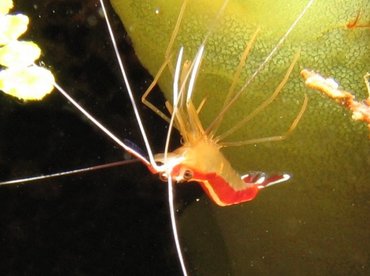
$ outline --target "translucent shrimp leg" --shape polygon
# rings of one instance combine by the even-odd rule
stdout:
[[[228,142],[224,142],[220,144],[225,147],[237,146],[241,146],[251,144],[263,143],[267,142],[280,141],[287,139],[290,136],[297,126],[303,115],[307,107],[308,102],[308,98],[305,94],[303,103],[301,108],[299,112],[293,121],[288,129],[285,134],[275,136],[252,139],[244,141]]]
[[[166,68],[168,67],[172,75],[174,74],[173,66],[170,61],[171,61],[173,48],[174,43],[179,31],[184,15],[189,0],[184,0],[181,6],[179,14],[173,31],[172,32],[164,57],[164,61],[158,70],[152,82],[149,86],[144,93],[141,98],[142,103],[145,105],[163,119],[168,122],[170,120],[168,116],[161,111],[161,110],[148,100],[148,98],[153,89]],[[209,35],[213,32],[218,20],[223,13],[227,5],[229,0],[225,0],[222,4],[215,18],[210,25],[210,28],[204,38],[202,45],[204,45],[208,39]],[[166,101],[166,106],[168,103]]]
[[[235,88],[238,81],[241,73],[245,65],[250,52],[252,49],[256,41],[258,33],[260,32],[260,28],[257,28],[257,29],[250,40],[247,44],[241,56],[239,63],[233,76],[233,79],[228,91],[226,98],[223,105],[223,108],[225,108],[231,99],[235,91]],[[218,117],[217,121],[212,122],[211,128],[210,126],[207,131],[209,131],[210,135],[214,136],[222,122],[222,117]]]
[[[169,123],[170,120],[168,116],[165,114],[157,107],[147,99],[149,95],[157,84],[159,79],[166,68],[168,66],[170,66],[170,60],[172,56],[171,52],[183,18],[185,10],[189,0],[184,0],[182,5],[173,31],[170,38],[164,57],[164,61],[158,71],[149,87],[148,87],[144,93],[141,98],[142,103],[152,110],[154,112],[163,119]]]
[[[239,129],[258,114],[262,111],[276,99],[276,98],[281,92],[288,81],[290,76],[299,57],[299,53],[297,53],[294,57],[284,77],[277,87],[276,88],[272,95],[256,108],[248,115],[236,124],[231,128],[220,135],[216,138],[217,140],[221,141],[232,134]]]
[[[221,111],[207,128],[207,133],[212,133],[216,123],[222,121],[224,116],[236,102],[249,85],[254,80],[267,64],[271,61],[273,57],[277,52],[286,40],[291,32],[293,31],[296,26],[303,17],[314,2],[314,0],[310,0],[306,5],[301,12],[294,21],[289,28],[266,57],[249,79],[245,83],[243,86],[233,97]]]

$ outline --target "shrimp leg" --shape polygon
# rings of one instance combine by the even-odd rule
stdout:
[[[147,99],[149,95],[157,84],[159,79],[168,65],[172,73],[170,61],[172,57],[171,53],[175,39],[179,31],[180,26],[186,9],[187,4],[189,0],[184,0],[184,1],[180,9],[180,12],[176,24],[169,41],[167,48],[165,52],[164,61],[155,76],[152,82],[149,86],[144,93],[141,98],[142,103],[154,112],[164,120],[169,123],[171,119],[165,114],[157,107]]]

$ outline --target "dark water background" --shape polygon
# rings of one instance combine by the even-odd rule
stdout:
[[[30,183],[23,185],[0,187],[0,275],[150,275],[162,273],[173,275],[180,273],[169,222],[166,185],[148,172],[144,166],[138,163],[123,167]],[[36,41],[43,51],[42,60],[54,73],[58,83],[68,91],[110,129],[120,137],[130,139],[141,147],[142,143],[115,59],[104,20],[99,13],[98,1],[77,0],[59,1],[20,1],[16,1],[12,13],[20,12],[30,17],[29,30],[21,39]],[[124,152],[95,128],[56,91],[41,102],[23,103],[0,93],[0,179],[5,180],[69,170],[128,158]],[[141,92],[148,84],[148,75],[137,63],[129,42],[118,19],[114,16],[113,21],[124,58],[130,65],[130,78],[135,91]],[[164,138],[165,126],[156,116],[144,110],[153,147],[159,149]]]

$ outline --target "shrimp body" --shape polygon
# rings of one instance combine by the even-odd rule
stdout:
[[[214,202],[220,206],[225,206],[249,201],[255,198],[259,189],[288,180],[290,177],[286,174],[277,175],[266,178],[264,174],[250,174],[242,176],[232,167],[221,151],[222,146],[219,142],[213,135],[206,132],[200,120],[198,112],[192,101],[193,86],[196,78],[202,57],[204,46],[202,44],[191,66],[185,62],[183,68],[185,77],[180,80],[181,92],[177,91],[176,84],[174,90],[174,107],[170,107],[173,122],[175,126],[179,131],[182,137],[183,145],[174,151],[169,153],[158,154],[154,156],[156,162],[164,164],[162,168],[157,171],[165,177],[169,177],[176,182],[185,182],[194,181],[198,182],[207,194]],[[180,75],[180,68],[183,48],[179,53],[178,63],[175,75]]]
[[[194,181],[199,182],[201,186],[212,200],[217,204],[221,206],[229,205],[251,200],[257,195],[258,189],[257,185],[250,183],[245,183],[239,174],[232,167],[230,163],[224,156],[220,150],[220,146],[214,141],[208,137],[204,136],[195,141],[188,141],[182,146],[173,152],[169,154],[169,159],[178,160],[181,162],[174,166],[171,172],[171,177],[178,182],[187,181]]]
[[[198,114],[193,112],[194,108],[191,102],[188,112],[183,114],[191,117],[185,122],[194,122],[197,126],[196,130],[189,132],[185,129],[179,129],[184,140],[184,144],[174,151],[168,154],[166,161],[164,161],[164,154],[157,154],[155,158],[157,162],[166,162],[166,164],[171,164],[169,175],[177,183],[193,181],[198,182],[209,197],[219,206],[227,206],[253,200],[260,189],[275,184],[288,180],[290,177],[286,174],[282,174],[276,175],[266,178],[264,174],[259,173],[255,174],[240,175],[231,165],[221,151],[221,147],[215,139],[206,135],[200,122]],[[184,121],[185,117],[179,116],[178,121]],[[194,128],[190,124],[186,124],[190,128]]]

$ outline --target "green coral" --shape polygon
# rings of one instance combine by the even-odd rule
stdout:
[[[299,74],[305,67],[332,77],[347,91],[351,91],[360,99],[366,98],[368,92],[362,78],[369,71],[370,57],[370,28],[347,28],[346,24],[352,21],[360,14],[359,20],[365,24],[370,22],[370,1],[333,0],[329,1],[316,1],[299,23],[271,61],[251,84],[237,103],[226,115],[220,132],[226,130],[248,114],[272,93],[283,77],[295,53],[300,52],[301,57],[282,93],[271,106],[228,139],[234,141],[277,135],[285,132],[299,111],[305,93],[309,98],[309,104],[302,120],[293,134],[285,141],[225,149],[225,153],[231,161],[234,167],[242,173],[249,170],[274,171],[285,171],[293,173],[294,179],[284,187],[263,191],[263,198],[247,207],[267,214],[271,211],[263,205],[279,204],[287,198],[292,199],[306,195],[315,200],[310,208],[319,214],[322,207],[336,214],[332,219],[334,224],[339,216],[344,224],[359,223],[361,216],[346,217],[347,209],[336,208],[338,200],[346,206],[361,198],[361,194],[369,190],[368,185],[370,178],[370,145],[366,125],[352,120],[349,112],[315,91],[306,88]],[[250,0],[231,1],[219,21],[214,23],[218,11],[223,1],[212,1],[189,1],[181,27],[175,41],[171,63],[174,64],[179,47],[184,46],[187,59],[191,59],[208,32],[212,30],[206,45],[206,54],[196,86],[195,95],[197,103],[206,96],[207,101],[201,116],[205,126],[217,115],[222,105],[241,55],[251,36],[258,27],[261,31],[238,82],[239,89],[268,54],[308,1],[285,0],[265,1]],[[154,0],[147,1],[111,0],[112,4],[122,20],[132,40],[136,53],[146,68],[155,75],[164,61],[164,54],[179,13],[182,1]],[[228,229],[246,220],[257,219],[252,215],[247,216],[242,212],[233,212],[234,219],[225,225],[225,211],[216,211],[218,222],[227,240],[246,240],[245,248],[251,245],[243,230]],[[158,82],[167,97],[171,97],[172,75],[167,70]],[[304,213],[310,200],[297,200],[292,203],[298,214]],[[241,256],[230,252],[235,263],[242,263]],[[234,267],[235,275],[241,275],[246,271],[239,267]],[[323,197],[322,192],[333,190],[340,191],[335,194],[328,192]],[[234,245],[233,251],[242,251],[239,245]],[[313,223],[320,223],[319,219],[312,217]],[[293,219],[282,214],[282,220]],[[365,209],[369,208],[368,203],[362,202]],[[301,235],[311,235],[301,229]],[[285,198],[275,198],[280,193]],[[339,232],[332,235],[339,238]],[[347,258],[342,254],[339,258]]]
[[[367,72],[370,59],[369,50],[370,41],[369,28],[348,30],[345,25],[356,17],[357,13],[362,10],[361,20],[368,22],[370,17],[368,13],[370,4],[362,1],[316,1],[272,60],[249,87],[236,106],[227,113],[223,127],[225,129],[245,116],[265,98],[269,96],[280,81],[296,52],[301,51],[301,59],[288,84],[275,103],[231,139],[236,140],[283,133],[299,110],[305,92],[311,96],[309,106],[296,134],[287,142],[259,146],[283,150],[295,151],[298,156],[303,153],[296,145],[305,143],[318,143],[311,148],[320,148],[321,138],[319,131],[330,131],[333,144],[338,139],[343,143],[350,144],[360,139],[359,143],[367,146],[365,127],[342,116],[347,112],[336,107],[334,103],[305,88],[298,72],[304,68],[314,69],[333,77],[348,90],[354,91],[361,98],[365,98],[367,92],[362,77]],[[206,45],[206,55],[196,87],[195,94],[198,100],[207,97],[207,103],[202,114],[205,125],[217,114],[232,80],[234,72],[242,52],[254,31],[259,27],[261,30],[256,43],[239,81],[239,87],[256,69],[304,7],[307,1],[263,1],[230,1],[220,21],[215,23],[216,14],[224,1],[217,0],[210,3],[189,1],[173,50],[173,63],[180,45],[184,46],[187,58],[191,59],[210,28],[214,26]],[[164,60],[164,54],[180,10],[181,1],[111,1],[123,21],[128,32],[133,41],[136,53],[151,73],[155,75]],[[261,164],[261,156],[250,156],[250,146],[232,150],[231,158],[242,159],[236,166],[241,170],[246,170],[258,159]],[[172,75],[167,71],[158,82],[167,96],[171,96],[172,82]],[[237,158],[233,156],[239,152],[249,153]],[[332,153],[337,151],[333,146]],[[318,154],[312,153],[318,158]]]

